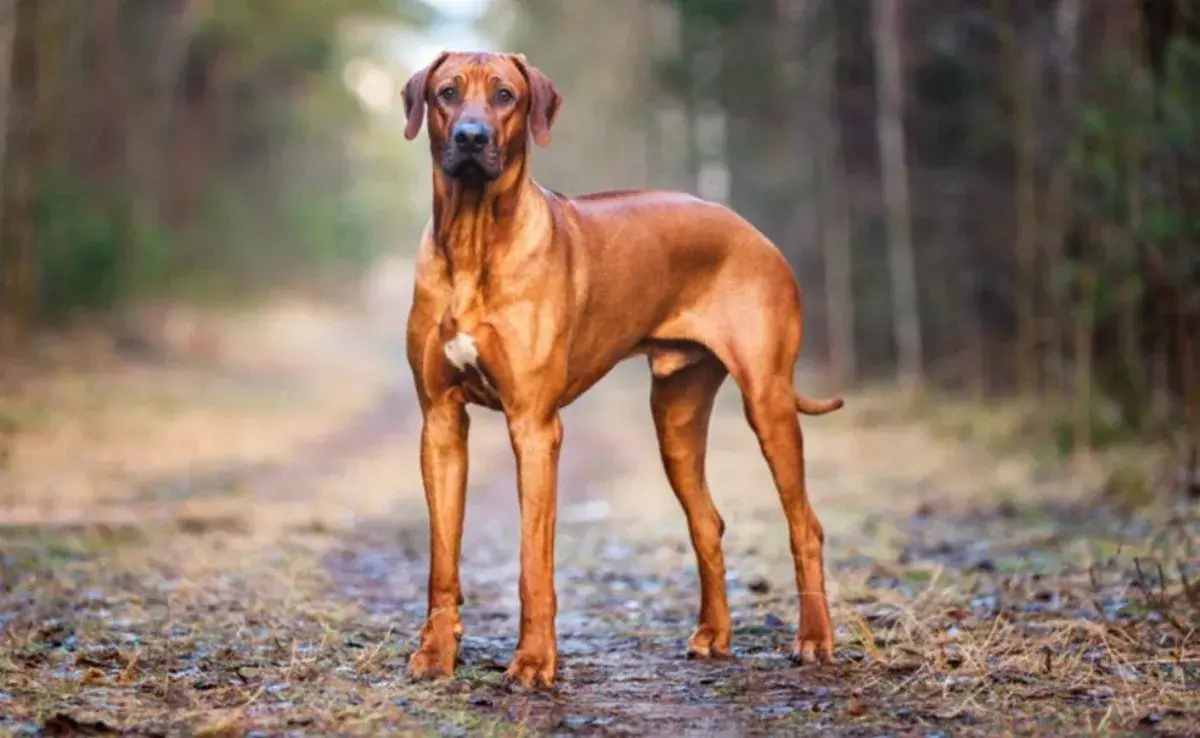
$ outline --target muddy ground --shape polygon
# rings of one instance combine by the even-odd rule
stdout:
[[[835,735],[1071,734],[1134,731],[1187,734],[1200,722],[1200,594],[1197,507],[1182,500],[1119,513],[1088,475],[963,437],[964,420],[985,411],[956,408],[915,415],[882,391],[850,393],[845,412],[805,421],[811,493],[825,528],[838,664],[799,668],[786,658],[795,628],[794,586],[780,506],[732,386],[724,389],[711,434],[710,483],[729,528],[725,538],[736,657],[727,663],[690,662],[683,656],[698,604],[698,582],[683,518],[660,469],[648,406],[649,379],[643,363],[630,361],[566,412],[558,534],[560,682],[552,694],[510,691],[499,680],[517,636],[517,524],[513,459],[500,417],[475,412],[463,569],[466,636],[454,681],[410,685],[402,671],[424,617],[427,523],[416,463],[418,420],[402,359],[396,304],[383,301],[371,312],[335,312],[296,302],[254,315],[223,318],[219,360],[100,358],[91,367],[37,371],[0,404],[0,734],[261,735],[338,734]]]

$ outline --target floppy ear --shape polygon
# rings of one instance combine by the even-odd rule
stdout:
[[[427,93],[427,84],[429,75],[447,58],[450,52],[442,52],[429,65],[412,75],[405,85],[403,92],[404,105],[407,122],[404,134],[407,141],[415,138],[419,132],[425,119],[425,100]]]
[[[523,54],[515,54],[514,59],[526,78],[531,91],[531,101],[529,114],[530,130],[535,141],[539,146],[546,147],[550,142],[550,130],[560,109],[563,99],[549,78],[538,69],[528,63]]]

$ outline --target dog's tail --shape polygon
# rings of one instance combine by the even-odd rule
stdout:
[[[845,405],[842,396],[825,399],[813,399],[804,396],[793,390],[797,411],[802,414],[812,416],[817,416],[827,414],[842,408]]]

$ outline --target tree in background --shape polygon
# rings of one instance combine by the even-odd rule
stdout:
[[[836,109],[837,92],[834,75],[840,40],[836,31],[836,16],[829,4],[818,4],[821,14],[815,22],[816,36],[810,52],[811,62],[807,67],[817,131],[808,148],[816,159],[815,202],[819,231],[816,238],[824,268],[819,295],[823,294],[830,374],[843,386],[851,383],[859,373],[856,340],[853,241],[843,146],[843,134],[838,123]]]
[[[665,105],[655,77],[656,50],[669,38],[671,14],[655,3],[642,0],[614,0],[602,2],[560,2],[556,0],[493,0],[480,30],[498,32],[507,51],[527,53],[531,61],[551,77],[564,95],[564,103],[556,123],[553,148],[532,158],[534,175],[547,186],[571,193],[659,182],[674,183],[683,144],[679,129],[662,127],[660,121],[671,118],[674,104]]]
[[[0,305],[0,355],[8,353],[27,336],[36,309],[34,219],[37,180],[44,153],[38,94],[46,50],[38,47],[46,40],[45,4],[32,0],[19,0],[6,8],[6,34],[9,38],[9,58],[7,122],[4,150],[2,209],[0,213]]]
[[[354,26],[405,27],[428,22],[433,12],[420,0],[245,0],[237,3],[202,0],[102,0],[81,4],[66,0],[9,0],[5,26],[10,44],[2,221],[0,225],[0,272],[5,283],[0,338],[9,349],[37,322],[61,320],[79,311],[102,311],[149,294],[221,295],[248,294],[298,280],[353,274],[389,241],[362,206],[360,180],[365,164],[353,156],[354,135],[368,128],[361,106],[341,77],[353,54],[382,56],[388,39],[348,33]]]
[[[928,388],[1031,407],[1029,424],[1066,454],[1124,440],[1168,441],[1179,457],[1200,463],[1200,158],[1200,11],[1188,0],[1019,0],[874,0],[869,2],[746,0],[493,0],[484,23],[512,51],[524,51],[557,82],[566,99],[552,151],[534,158],[535,175],[565,193],[642,186],[681,188],[731,205],[773,240],[793,265],[806,296],[806,357],[829,361],[843,382],[919,380]],[[247,294],[274,285],[352,273],[418,219],[393,206],[423,191],[395,173],[406,165],[386,115],[368,120],[341,78],[354,56],[378,56],[382,41],[370,26],[421,24],[430,14],[418,0],[244,0],[93,0],[82,13],[71,0],[0,0],[7,113],[0,234],[0,340],[12,344],[34,324],[85,310],[102,311],[152,292]]]
[[[772,238],[794,265],[806,295],[806,356],[827,358],[844,381],[915,377],[933,389],[969,392],[973,397],[1030,400],[1031,423],[1067,453],[1126,439],[1190,438],[1177,446],[1181,458],[1200,455],[1200,372],[1196,345],[1200,330],[1200,256],[1195,212],[1200,212],[1200,108],[1192,81],[1200,72],[1200,12],[1187,0],[1010,2],[991,0],[883,0],[744,3],[737,0],[633,0],[569,5],[541,0],[496,0],[511,32],[505,43],[530,54],[559,81],[568,101],[554,153],[538,164],[574,192],[609,186],[675,186],[727,202]]]
[[[893,320],[899,378],[906,386],[915,387],[920,384],[924,368],[921,327],[917,297],[918,289],[913,246],[904,125],[905,80],[902,52],[903,40],[901,22],[903,15],[899,0],[873,0],[872,18],[876,63],[876,87],[878,98],[878,133],[883,191],[894,316]]]

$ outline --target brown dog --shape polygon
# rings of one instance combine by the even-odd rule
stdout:
[[[415,678],[452,675],[462,633],[459,565],[467,470],[468,402],[505,413],[517,464],[521,522],[520,643],[505,679],[523,685],[552,685],[557,668],[554,574],[557,463],[563,431],[558,413],[628,356],[647,355],[653,375],[651,406],[668,479],[686,514],[701,581],[699,624],[687,643],[690,655],[703,658],[729,655],[731,631],[721,541],[724,524],[708,492],[704,469],[707,429],[714,398],[728,372],[743,393],[745,411],[771,469],[788,521],[801,612],[793,657],[804,662],[832,661],[832,635],[823,574],[823,531],[806,495],[801,431],[796,413],[823,414],[842,407],[842,399],[810,400],[793,391],[793,375],[801,340],[801,299],[795,278],[780,252],[752,226],[728,209],[685,194],[625,191],[570,199],[540,187],[530,178],[530,138],[545,147],[562,100],[551,81],[518,54],[444,53],[408,81],[404,91],[408,140],[416,136],[426,118],[434,169],[433,216],[420,245],[414,297],[407,330],[407,350],[423,415],[421,467],[430,518],[431,546],[428,617],[407,671]]]

